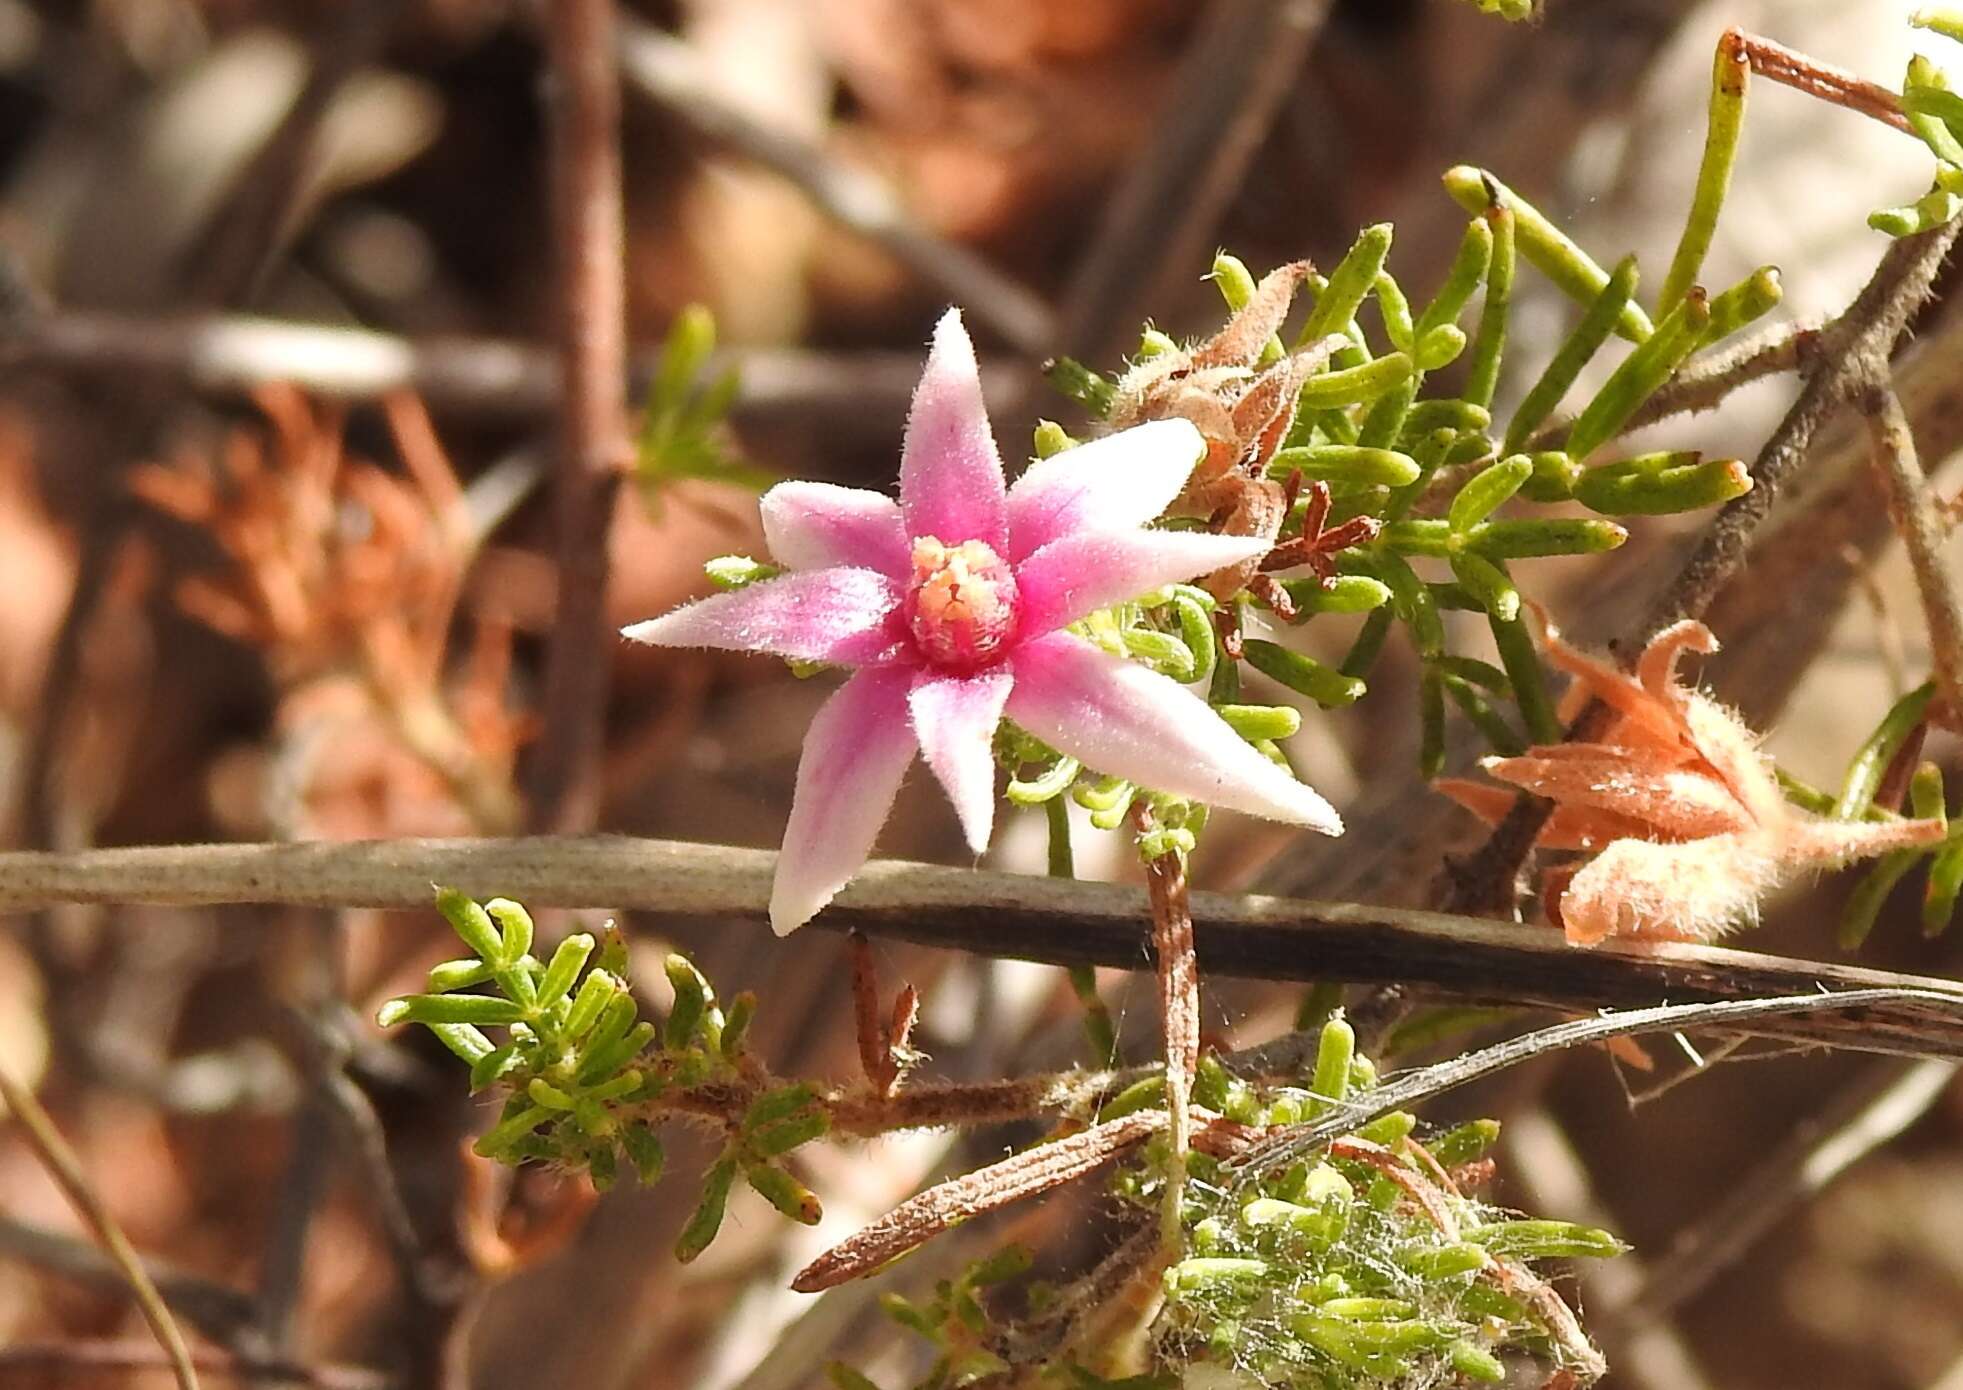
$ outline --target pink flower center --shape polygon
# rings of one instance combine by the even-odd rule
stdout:
[[[986,543],[973,539],[950,548],[933,536],[915,538],[912,550],[913,577],[906,600],[906,617],[921,652],[930,663],[960,671],[974,671],[993,662],[1015,632],[1018,606],[1018,588],[1012,568]]]

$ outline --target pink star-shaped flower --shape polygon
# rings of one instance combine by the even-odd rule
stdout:
[[[812,918],[862,866],[917,751],[946,789],[974,852],[987,847],[994,813],[993,735],[1003,716],[1094,770],[1159,791],[1337,834],[1342,822],[1325,800],[1239,737],[1202,699],[1170,679],[1062,629],[1093,611],[1261,554],[1263,540],[1144,528],[1178,495],[1206,446],[1186,420],[1151,421],[1037,463],[1008,488],[984,408],[975,353],[956,310],[942,318],[907,421],[898,502],[872,491],[793,480],[770,489],[760,504],[771,556],[791,572],[624,629],[626,638],[659,645],[747,650],[858,669],[816,715],[805,743],[769,910],[775,930],[785,934]]]

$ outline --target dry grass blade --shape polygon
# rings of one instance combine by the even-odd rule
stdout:
[[[963,1221],[1048,1190],[1092,1171],[1165,1124],[1165,1111],[1138,1111],[1062,1139],[1055,1140],[924,1191],[811,1262],[791,1281],[797,1292],[817,1292],[868,1274]]]

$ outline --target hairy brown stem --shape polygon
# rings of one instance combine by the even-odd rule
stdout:
[[[1098,1168],[1153,1132],[1167,1120],[1162,1110],[1136,1112],[1024,1152],[926,1190],[815,1259],[793,1279],[791,1287],[798,1292],[818,1292],[870,1272],[922,1244],[953,1225],[1068,1182]]]
[[[1148,861],[1146,867],[1153,940],[1166,1059],[1165,1084],[1171,1154],[1167,1175],[1161,1235],[1168,1251],[1179,1248],[1186,1156],[1191,1144],[1190,1097],[1199,1055],[1199,984],[1192,919],[1185,867],[1176,853],[1167,853]]]
[[[535,829],[588,829],[597,815],[597,769],[614,638],[606,628],[610,520],[624,469],[631,458],[625,418],[625,289],[618,74],[612,0],[551,0],[547,7],[547,47],[554,90],[551,111],[554,228],[560,284],[560,345],[564,391],[556,482],[558,589],[555,619],[547,655],[541,737],[530,772],[530,822]]]

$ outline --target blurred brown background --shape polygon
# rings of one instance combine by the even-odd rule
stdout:
[[[556,584],[542,477],[553,449],[552,275],[539,11],[498,0],[0,0],[0,802],[9,846],[474,833],[516,825]],[[981,342],[999,433],[1012,460],[1038,414],[1077,421],[1031,369],[1059,349],[1112,366],[1145,320],[1197,332],[1219,313],[1201,273],[1217,244],[1259,268],[1304,255],[1332,265],[1361,224],[1396,221],[1395,272],[1423,291],[1463,223],[1436,180],[1454,162],[1489,164],[1607,259],[1633,248],[1660,269],[1690,195],[1712,46],[1733,22],[1893,84],[1910,52],[1905,0],[1550,0],[1542,22],[1510,27],[1458,0],[653,0],[621,7],[630,340],[651,347],[686,303],[710,305],[745,383],[733,417],[744,458],[769,472],[887,485],[926,328],[958,296]],[[186,1321],[244,1355],[309,1362],[332,1384],[729,1388],[809,1386],[840,1356],[892,1386],[918,1374],[917,1351],[855,1286],[812,1300],[784,1291],[790,1269],[936,1172],[1000,1149],[921,1135],[823,1154],[810,1168],[829,1215],[811,1232],[741,1202],[712,1253],[683,1271],[668,1256],[700,1156],[677,1144],[668,1185],[599,1202],[533,1174],[510,1191],[457,1156],[477,1115],[457,1067],[420,1037],[382,1038],[372,1007],[450,951],[434,914],[148,910],[56,913],[0,932],[0,1063],[38,1085],[136,1245],[178,1273]],[[1509,1117],[1517,1195],[1564,1217],[1593,1202],[1652,1267],[1780,1145],[1858,1087],[1900,1100],[1907,1135],[1812,1196],[1761,1202],[1771,1230],[1660,1319],[1627,1310],[1641,1272],[1609,1273],[1581,1296],[1628,1387],[1963,1387],[1963,1091],[1929,1070],[1907,1087],[1871,1062],[1815,1055],[1726,1065],[1634,1106],[1604,1056],[1586,1053],[1453,1103]],[[618,653],[608,705],[603,828],[767,847],[780,831],[802,731],[823,690],[767,661],[639,650]],[[1709,279],[1780,263],[1792,316],[1818,318],[1843,306],[1882,250],[1864,213],[1922,191],[1927,152],[1873,125],[1761,85]],[[163,1385],[161,1371],[57,1365],[30,1352],[61,1340],[142,1349],[141,1327],[29,1153],[0,1128],[0,1385]],[[689,948],[721,990],[761,992],[757,1045],[780,1071],[843,1077],[854,1065],[839,941],[709,922],[633,920],[636,951]],[[882,970],[922,986],[932,1069],[977,1078],[1067,1063],[1076,1015],[1057,971],[881,946]],[[1872,715],[1925,661],[1901,576],[1885,561],[1792,702],[1773,745],[1802,775],[1833,778]],[[701,592],[703,559],[758,546],[750,493],[691,482],[623,499],[611,533],[614,617],[630,622]],[[1297,765],[1334,799],[1420,803],[1410,705],[1390,661],[1376,697],[1304,730]],[[1341,875],[1265,828],[1210,835],[1200,880],[1315,893],[1395,898],[1388,841],[1346,840]],[[1542,595],[1597,641],[1646,598],[1673,528],[1656,526],[1608,561],[1536,569]],[[881,852],[959,863],[953,815],[915,778]],[[1774,381],[1690,426],[1705,448],[1751,450],[1791,389]],[[1783,905],[1753,946],[1798,954],[1830,952],[1832,883]],[[1283,1027],[1290,1002],[1277,991],[1217,981],[1208,1020],[1242,1042]],[[1062,1265],[1096,1247],[1092,1206],[1066,1198],[1014,1219]],[[1005,1221],[964,1231],[879,1282],[913,1287],[1009,1235]],[[1954,951],[1899,920],[1877,931],[1876,962],[1951,974]],[[1510,360],[1530,370],[1564,329],[1561,303],[1528,300]],[[1145,981],[1106,980],[1140,1057],[1154,1045]],[[1041,869],[1039,817],[1004,824],[991,863]],[[451,1335],[459,1305],[490,1288],[467,1346]],[[1083,841],[1085,872],[1121,873],[1122,855]],[[1446,814],[1432,861],[1472,828]],[[508,1270],[485,1253],[500,1219]]]

